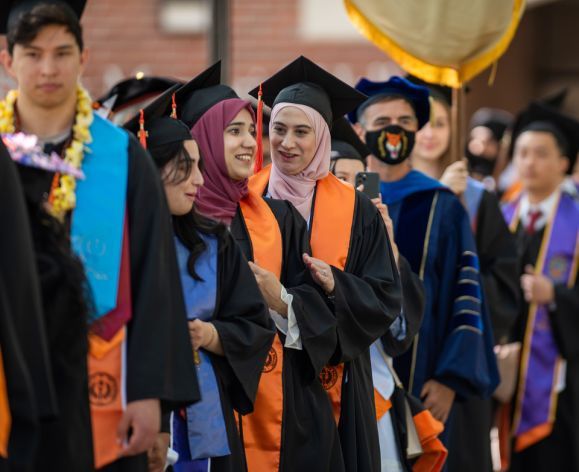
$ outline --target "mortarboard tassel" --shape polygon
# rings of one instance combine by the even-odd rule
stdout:
[[[139,129],[138,136],[140,143],[144,149],[147,149],[147,144],[146,140],[147,136],[147,133],[144,126],[145,121],[144,118],[144,112],[142,108],[139,112]]]
[[[174,92],[172,95],[172,111],[170,117],[174,119],[177,119],[177,107],[176,103],[175,94]]]
[[[256,124],[256,138],[257,144],[256,151],[256,155],[254,167],[254,173],[258,173],[262,169],[263,163],[263,111],[262,88],[262,84],[260,84],[259,89],[258,96]]]

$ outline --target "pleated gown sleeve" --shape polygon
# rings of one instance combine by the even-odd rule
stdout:
[[[279,222],[283,237],[283,254],[282,281],[289,293],[293,295],[293,308],[297,319],[304,352],[307,356],[307,363],[302,364],[302,372],[308,381],[312,381],[329,361],[335,350],[337,341],[336,321],[331,309],[330,301],[312,278],[311,274],[303,262],[303,254],[311,254],[307,226],[305,221],[296,209],[290,202],[285,201],[266,199]]]
[[[140,146],[132,136],[129,143],[129,170],[127,203],[129,228],[132,304],[133,310],[128,332],[127,373],[127,402],[155,398],[161,400],[165,411],[178,408],[196,401],[199,397],[198,387],[190,340],[169,212],[161,182],[151,157]]]
[[[515,240],[502,215],[497,198],[485,190],[479,207],[475,235],[477,250],[480,262],[481,275],[486,303],[488,307],[495,341],[500,342],[507,339],[519,312],[520,295],[518,269],[519,264]]]
[[[262,370],[275,333],[275,328],[254,276],[237,244],[228,232],[220,250],[218,266],[218,294],[215,315],[212,321],[218,331],[225,356],[213,356],[214,364],[235,410],[242,414],[253,412],[253,404]]]
[[[57,413],[57,406],[48,351],[41,299],[41,294],[29,221],[24,195],[19,176],[5,146],[0,141],[0,185],[2,189],[3,203],[0,207],[0,220],[5,223],[0,235],[0,270],[4,276],[5,291],[8,297],[8,307],[11,317],[15,334],[19,342],[24,362],[28,369],[35,394],[38,415],[42,419],[53,418]],[[33,169],[42,175],[43,171]]]
[[[361,193],[357,191],[353,227],[347,263],[344,271],[332,267],[335,283],[335,311],[338,324],[338,348],[332,361],[334,363],[345,362],[354,359],[367,350],[374,341],[386,333],[389,327],[401,312],[402,293],[399,274],[383,221],[379,213],[371,201]]]
[[[419,277],[412,270],[407,260],[400,253],[399,258],[399,270],[402,289],[402,312],[400,316],[404,318],[405,328],[404,337],[400,338],[394,336],[390,329],[381,339],[385,352],[392,358],[400,355],[408,350],[420,328],[424,314],[425,304],[425,291],[424,286]]]

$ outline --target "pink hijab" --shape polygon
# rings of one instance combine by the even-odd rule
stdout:
[[[249,102],[241,99],[227,99],[218,103],[211,108],[196,122],[191,130],[191,135],[198,145],[203,165],[203,171],[204,185],[200,188],[195,202],[196,208],[201,214],[229,225],[234,217],[237,210],[238,202],[248,194],[248,178],[241,181],[235,181],[230,178],[226,166],[224,152],[224,131],[229,124],[242,109],[247,109],[255,122],[254,113]]]
[[[268,190],[271,196],[278,199],[290,201],[307,221],[309,220],[314,192],[317,181],[327,176],[330,168],[331,146],[331,137],[329,127],[319,112],[309,106],[282,102],[273,107],[270,120],[270,137],[273,132],[273,128],[276,116],[281,110],[287,107],[293,107],[297,108],[305,113],[314,131],[316,142],[316,151],[312,160],[305,169],[296,175],[286,175],[276,165],[273,158]]]

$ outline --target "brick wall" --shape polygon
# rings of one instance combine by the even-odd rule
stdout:
[[[83,19],[85,42],[89,49],[90,57],[83,81],[94,97],[98,96],[119,80],[140,71],[150,74],[170,76],[186,79],[195,75],[209,65],[209,45],[205,35],[168,34],[160,31],[157,22],[160,0],[88,0]],[[299,2],[295,0],[231,0],[231,31],[232,83],[241,94],[301,53],[320,63],[348,82],[352,82],[362,75],[373,72],[376,76],[397,71],[397,67],[373,46],[366,42],[342,43],[336,44],[332,42],[317,43],[300,40],[298,30],[298,14]],[[0,74],[0,91],[4,93],[11,83],[2,70]],[[343,8],[340,0],[335,0],[336,8]]]
[[[304,40],[299,33],[299,9],[305,0],[230,0],[231,15],[230,22],[232,84],[241,95],[300,54],[306,55],[349,83],[354,83],[362,74],[379,81],[400,70],[382,52],[366,41],[319,41]],[[186,79],[195,75],[210,64],[208,39],[205,35],[166,34],[159,29],[157,22],[161,0],[89,0],[83,19],[86,43],[90,50],[90,59],[83,80],[93,96],[97,97],[118,81],[139,71],[149,74],[170,76]],[[473,81],[467,101],[467,116],[481,105],[502,106],[514,112],[534,97],[545,94],[547,89],[563,84],[571,88],[570,103],[579,104],[579,68],[565,68],[567,55],[556,55],[565,47],[553,47],[554,40],[545,40],[545,34],[553,35],[552,22],[560,23],[560,17],[568,18],[564,34],[559,32],[562,44],[574,44],[578,30],[570,27],[571,18],[579,22],[579,7],[556,7],[546,5],[527,12],[512,46],[500,61],[497,79],[493,88],[487,85],[488,71]],[[13,84],[2,69],[0,73],[0,93],[4,94]],[[342,0],[326,0],[335,8],[343,8]],[[540,55],[536,45],[541,45]],[[577,109],[568,110],[577,113]]]

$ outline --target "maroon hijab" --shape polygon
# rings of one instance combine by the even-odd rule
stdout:
[[[248,194],[248,179],[237,181],[232,180],[228,174],[224,154],[224,131],[229,124],[241,110],[247,109],[255,120],[254,113],[249,102],[241,99],[234,98],[221,101],[208,110],[194,125],[191,130],[191,135],[198,145],[204,168],[202,173],[204,178],[204,184],[199,190],[196,200],[196,208],[201,214],[229,225],[234,217],[237,210],[238,202]]]

